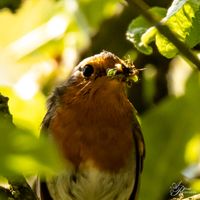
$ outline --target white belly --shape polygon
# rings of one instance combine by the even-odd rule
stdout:
[[[135,176],[135,168],[134,163],[130,163],[125,169],[121,170],[117,173],[103,172],[93,167],[89,168],[82,168],[75,172],[73,169],[64,171],[58,176],[48,179],[47,184],[49,190],[51,195],[54,200],[128,200],[132,191],[134,186]]]

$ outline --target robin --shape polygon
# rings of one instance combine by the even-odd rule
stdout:
[[[136,199],[139,180],[142,169],[144,154],[144,142],[140,127],[136,117],[136,111],[128,99],[126,93],[126,88],[132,78],[136,76],[138,72],[134,66],[127,63],[110,52],[104,51],[101,53],[85,59],[81,62],[75,68],[69,79],[55,89],[48,101],[48,110],[42,124],[42,129],[48,132],[56,143],[67,164],[64,170],[40,183],[40,199],[45,200],[131,200]]]

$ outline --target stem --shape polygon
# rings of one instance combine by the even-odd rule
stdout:
[[[127,0],[128,3],[132,6],[137,7],[137,8],[144,17],[153,25],[157,24],[156,25],[156,27],[161,34],[165,36],[168,40],[174,44],[179,51],[185,58],[191,62],[200,70],[200,61],[196,55],[182,42],[177,38],[167,25],[163,24],[159,21],[157,20],[155,16],[154,16],[148,12],[149,6],[142,0]]]

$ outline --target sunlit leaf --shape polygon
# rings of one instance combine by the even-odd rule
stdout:
[[[200,42],[200,38],[199,34],[200,28],[200,1],[192,0],[175,0],[170,7],[167,12],[166,16],[160,16],[163,18],[160,23],[163,23],[169,27],[178,39],[185,43],[188,47],[192,48]],[[155,40],[156,45],[161,54],[168,58],[172,58],[178,53],[178,49],[173,45],[169,38],[167,38],[161,34],[157,31],[155,31],[153,27],[146,26],[147,20],[141,17],[138,17],[131,23],[128,29],[127,34],[129,40],[134,43],[135,46],[140,52],[148,54],[152,52],[152,50],[147,44],[154,40]],[[148,11],[156,16],[158,12],[151,12],[152,8]],[[139,26],[134,24],[139,20]],[[138,32],[138,28],[142,29],[142,31]],[[132,37],[131,35],[132,32]]]
[[[168,10],[167,13],[166,18],[168,19],[172,16],[176,14],[183,6],[187,1],[188,0],[173,0],[172,3],[172,4]]]
[[[194,46],[200,42],[200,38],[199,36],[195,38],[196,33],[199,29],[200,23],[200,21],[197,21],[196,17],[199,15],[200,9],[200,2],[195,1],[197,2],[195,4],[193,0],[191,0],[182,5],[181,10],[179,6],[176,12],[168,12],[168,14],[164,20],[165,22],[170,28],[173,31],[177,38],[185,43],[190,47]],[[158,32],[156,36],[156,44],[158,48],[161,53],[162,54],[168,58],[171,58],[175,56],[178,52],[177,48],[167,39],[163,35]],[[175,5],[174,4],[169,8],[173,10],[173,6],[177,6]]]

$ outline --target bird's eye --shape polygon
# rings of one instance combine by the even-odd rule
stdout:
[[[85,77],[89,77],[93,74],[94,70],[93,66],[88,64],[89,65],[85,65],[83,69],[83,74]]]

